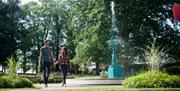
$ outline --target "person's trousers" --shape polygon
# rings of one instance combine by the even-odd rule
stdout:
[[[48,82],[48,80],[50,72],[50,66],[51,62],[45,61],[43,63],[43,71],[44,83],[47,84]]]
[[[66,64],[62,64],[61,63],[60,68],[63,74],[63,83],[66,84],[66,80],[68,68],[68,65]]]

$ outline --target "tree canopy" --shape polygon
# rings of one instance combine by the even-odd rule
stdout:
[[[7,61],[7,57],[11,55],[15,55],[15,51],[17,48],[18,43],[17,43],[19,39],[19,26],[18,22],[19,18],[18,19],[19,15],[18,14],[20,10],[20,7],[18,5],[19,1],[17,0],[9,0],[3,1],[1,0],[0,3],[0,13],[1,11],[0,18],[0,41],[1,39],[0,50],[1,52],[0,53],[1,57],[0,55],[0,60],[1,64],[3,61],[3,64],[6,59]]]
[[[39,3],[33,1],[23,5],[19,6],[19,0],[7,0],[3,1],[0,1],[0,38],[1,42],[0,47],[0,58],[1,62],[4,62],[8,56],[15,54],[19,60],[20,60],[25,71],[30,68],[25,66],[28,64],[37,70],[37,62],[39,54],[40,47],[43,46],[43,40],[47,38],[50,39],[50,46],[52,46],[56,59],[59,53],[62,46],[66,46],[70,55],[71,62],[76,64],[83,63],[96,62],[97,66],[102,63],[109,65],[111,62],[111,50],[106,42],[112,37],[109,31],[111,27],[111,15],[110,2],[113,0],[39,0]],[[148,41],[152,41],[155,37],[157,46],[167,46],[172,49],[167,53],[176,60],[180,60],[180,39],[179,22],[173,20],[171,7],[175,3],[180,3],[179,0],[114,0],[115,4],[115,16],[116,20],[115,22],[119,32],[118,37],[121,41],[121,45],[119,45],[117,50],[120,62],[122,64],[126,65],[131,63],[136,60],[140,61],[144,61],[144,58],[140,49],[148,45]]]

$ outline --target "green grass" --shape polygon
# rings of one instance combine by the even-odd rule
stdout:
[[[0,87],[0,91],[40,91],[40,89],[38,88],[9,88],[1,89]]]
[[[61,88],[58,90],[49,89],[49,90],[48,89],[34,88],[23,88],[21,89],[22,88],[14,89],[0,89],[0,91],[25,91],[23,90],[28,91],[43,91],[43,90],[50,91],[180,91],[180,88],[130,88],[116,87],[111,86],[113,87],[108,87],[102,86],[104,87],[85,87],[81,88],[77,87],[76,89],[76,87],[72,88],[64,87],[61,89]]]
[[[75,78],[78,79],[100,79],[100,76],[98,75],[79,75]]]
[[[119,87],[115,88],[114,87],[112,88],[93,88],[79,89],[71,89],[57,90],[53,90],[56,91],[180,91],[180,88],[144,88],[140,89],[132,88],[119,88],[121,87],[117,88]]]

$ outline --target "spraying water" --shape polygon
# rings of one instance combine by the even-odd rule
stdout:
[[[118,78],[122,77],[122,67],[120,67],[117,63],[116,48],[119,43],[120,45],[120,42],[117,38],[118,29],[117,28],[115,24],[115,10],[114,9],[115,5],[113,1],[111,3],[112,19],[112,25],[110,31],[112,35],[111,39],[107,41],[107,42],[112,49],[112,62],[108,69],[108,78]]]

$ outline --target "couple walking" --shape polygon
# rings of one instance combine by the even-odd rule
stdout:
[[[44,40],[44,45],[45,46],[41,47],[40,52],[40,58],[39,60],[41,64],[43,73],[45,87],[47,87],[48,79],[50,72],[50,66],[52,62],[52,60],[53,60],[55,64],[59,64],[59,69],[60,67],[63,73],[63,79],[62,86],[66,86],[66,79],[68,67],[69,61],[69,57],[67,51],[68,50],[64,47],[62,47],[61,52],[60,52],[57,60],[54,59],[56,58],[54,58],[52,50],[49,46],[49,40]]]

